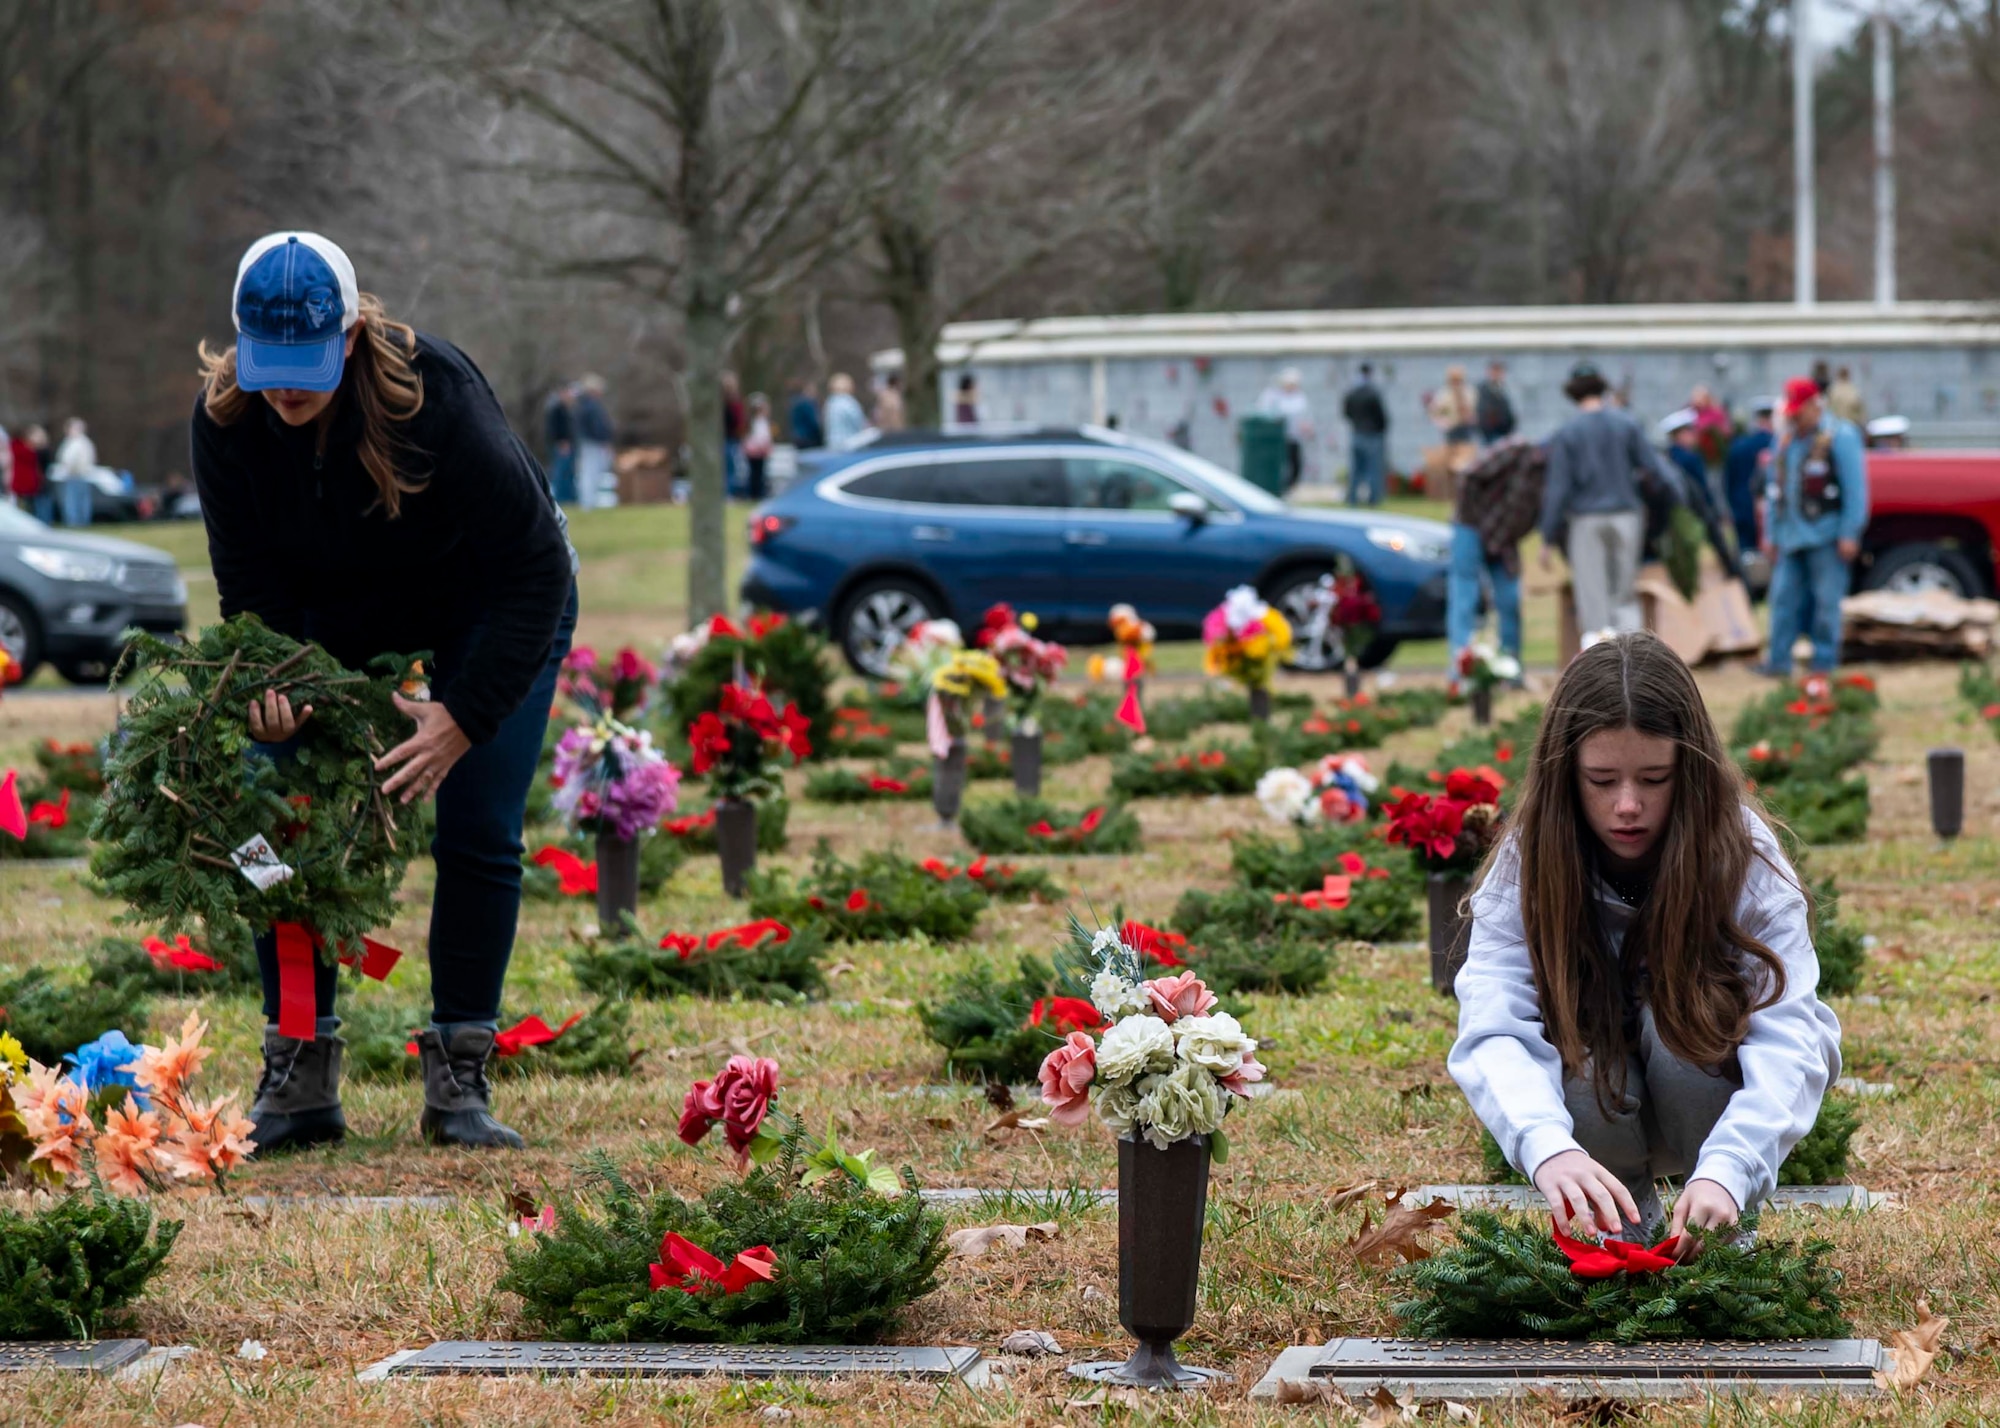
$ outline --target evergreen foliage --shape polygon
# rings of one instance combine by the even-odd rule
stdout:
[[[261,993],[261,977],[253,948],[239,949],[215,960],[222,962],[220,971],[190,971],[158,965],[140,942],[127,938],[103,937],[86,965],[90,982],[107,987],[130,981],[153,992],[175,995],[202,995],[220,993]]]
[[[925,1034],[945,1051],[945,1069],[950,1076],[1012,1084],[1034,1081],[1042,1060],[1063,1038],[1051,1021],[1039,1027],[1028,1024],[1033,1004],[1039,997],[1088,996],[1087,988],[1061,976],[1046,960],[1023,954],[1014,976],[1008,979],[990,965],[971,969],[954,978],[940,998],[920,1004],[916,1010]]]
[[[1814,1125],[1794,1147],[1779,1169],[1778,1183],[1782,1185],[1826,1185],[1842,1183],[1846,1175],[1850,1143],[1859,1125],[1859,1115],[1847,1099],[1829,1096],[1823,1099]]]
[[[1044,763],[1066,761],[1088,755],[1119,754],[1128,750],[1136,736],[1129,727],[1117,721],[1115,715],[1122,696],[1092,692],[1065,697],[1052,693],[1043,699],[1037,718],[1044,731]],[[1062,750],[1060,759],[1051,759],[1051,749]],[[1170,739],[1175,736],[1155,733],[1155,739]],[[1150,730],[1152,713],[1147,714]]]
[[[1260,776],[1275,763],[1281,762],[1269,736],[1242,743],[1216,745],[1178,754],[1133,754],[1119,760],[1114,768],[1110,787],[1114,795],[1123,798],[1247,794],[1253,792]]]
[[[569,960],[580,984],[587,990],[603,996],[664,997],[683,995],[792,1002],[825,992],[823,963],[827,940],[823,929],[809,928],[794,931],[785,941],[768,934],[747,947],[731,940],[716,948],[695,950],[686,955],[643,939],[585,945],[572,953]]]
[[[54,1067],[64,1055],[116,1028],[134,1037],[142,1037],[151,1008],[146,983],[129,976],[110,983],[59,983],[46,967],[36,966],[0,980],[0,1030],[14,1035],[30,1058]]]
[[[109,1313],[134,1300],[164,1264],[182,1227],[180,1221],[156,1221],[151,1204],[143,1198],[112,1197],[96,1189],[63,1195],[42,1208],[26,1211],[0,1207],[0,1341],[93,1338]]]
[[[1490,766],[1508,780],[1501,799],[1503,808],[1510,808],[1524,781],[1531,752],[1540,727],[1544,706],[1534,703],[1488,729],[1474,729],[1445,745],[1427,766],[1413,767],[1398,761],[1391,764],[1383,780],[1385,787],[1401,787],[1411,791],[1427,792],[1455,769]]]
[[[1231,845],[1231,866],[1238,886],[1264,891],[1298,893],[1322,888],[1326,877],[1341,875],[1346,870],[1341,858],[1352,853],[1391,872],[1391,879],[1404,885],[1408,896],[1415,896],[1422,886],[1422,876],[1408,857],[1383,857],[1395,851],[1382,840],[1378,824],[1323,824],[1298,828],[1286,836],[1253,833],[1236,838]]]
[[[826,659],[827,643],[823,635],[787,618],[755,617],[746,628],[725,620],[712,623],[710,638],[675,677],[663,685],[662,693],[677,727],[686,731],[702,713],[719,712],[722,688],[733,681],[761,686],[778,705],[790,701],[808,721],[808,738],[815,757],[828,752],[853,752],[829,749],[829,737],[834,718],[830,691],[833,677]]]
[[[506,1246],[508,1265],[497,1288],[520,1296],[528,1323],[561,1340],[800,1344],[867,1344],[895,1328],[906,1305],[935,1289],[946,1251],[943,1218],[923,1204],[910,1171],[903,1171],[904,1193],[888,1197],[834,1175],[805,1190],[793,1183],[801,1167],[799,1137],[792,1133],[779,1160],[691,1201],[666,1192],[645,1198],[599,1153],[585,1169],[598,1188],[558,1215],[555,1229]],[[660,1260],[660,1243],[667,1232],[675,1232],[727,1263],[742,1250],[765,1244],[775,1252],[778,1273],[733,1295],[708,1286],[690,1294],[675,1286],[652,1290],[648,1266]]]
[[[372,760],[406,736],[411,724],[390,702],[409,662],[384,656],[374,674],[350,673],[316,646],[299,644],[247,614],[206,629],[186,646],[141,633],[131,649],[147,676],[126,705],[107,766],[105,794],[92,826],[92,871],[110,893],[130,903],[130,919],[172,934],[202,923],[205,943],[219,957],[238,955],[256,930],[281,922],[298,922],[322,935],[327,959],[392,921],[396,891],[409,860],[423,845],[421,805],[394,806],[382,794]],[[244,711],[269,689],[315,711],[282,755],[251,741]],[[261,835],[293,872],[261,891],[230,860],[232,851]]]
[[[1332,968],[1332,943],[1322,938],[1282,932],[1274,938],[1244,939],[1222,934],[1206,935],[1198,947],[1191,947],[1185,960],[1211,990],[1220,993],[1268,992],[1302,995],[1321,989]]]
[[[693,854],[714,854],[718,852],[713,807],[671,819],[661,825],[661,834],[687,852]],[[788,843],[789,800],[782,797],[757,799],[756,846],[760,853],[776,853],[784,851]]]
[[[1862,841],[1866,836],[1870,807],[1869,784],[1864,776],[1849,778],[1790,778],[1778,783],[1754,783],[1752,787],[1769,811],[1784,823],[1799,842],[1809,845]]]
[[[797,931],[820,927],[832,941],[884,940],[921,933],[936,941],[955,941],[969,935],[989,900],[986,891],[970,878],[941,879],[896,851],[868,851],[853,865],[838,858],[824,839],[816,849],[811,873],[800,879],[782,870],[753,872],[748,887],[751,916],[774,918]]]
[[[930,799],[932,788],[932,776],[911,761],[898,759],[864,773],[844,767],[828,767],[809,773],[805,788],[805,797],[815,801],[839,804],[881,801],[916,801]]]
[[[536,1075],[566,1077],[630,1075],[640,1056],[631,1046],[630,1004],[617,1001],[603,1001],[552,1043],[527,1047],[512,1056],[496,1054],[487,1061],[487,1074],[497,1080]],[[353,997],[339,1007],[342,1024],[339,1034],[345,1040],[344,1075],[358,1081],[415,1079],[421,1075],[421,1059],[407,1049],[417,1032],[430,1024],[429,1014],[415,1004],[378,997]],[[503,1029],[514,1022],[505,1012],[500,1019]]]
[[[1578,1278],[1554,1240],[1546,1217],[1504,1217],[1478,1209],[1461,1212],[1457,1243],[1397,1273],[1409,1295],[1391,1306],[1405,1333],[1421,1338],[1504,1337],[1611,1340],[1623,1343],[1696,1339],[1787,1339],[1845,1337],[1849,1332],[1840,1301],[1841,1273],[1826,1261],[1833,1245],[1817,1238],[1798,1245],[1758,1232],[1753,1246],[1711,1233],[1701,1254],[1689,1262],[1654,1274],[1621,1272],[1601,1281]],[[1757,1230],[1755,1217],[1744,1218],[1744,1231]]]
[[[1137,816],[1121,804],[1099,805],[1083,810],[1063,809],[1035,798],[1015,798],[966,804],[960,812],[959,827],[969,844],[985,854],[1119,854],[1139,851],[1142,830]]]
[[[1176,905],[1171,927],[1200,945],[1231,943],[1272,950],[1285,941],[1297,939],[1327,944],[1350,940],[1380,943],[1413,940],[1422,926],[1423,914],[1411,895],[1409,884],[1404,880],[1356,878],[1351,880],[1348,906],[1336,909],[1308,907],[1296,902],[1277,902],[1272,893],[1240,887],[1214,891],[1190,888]]]
[[[1818,992],[1823,995],[1847,995],[1857,991],[1866,958],[1863,929],[1858,924],[1839,917],[1840,897],[1835,879],[1830,875],[1810,880],[1814,920],[1812,937],[1819,968]],[[1801,878],[1810,878],[1804,866],[1796,866]]]
[[[1388,738],[1407,729],[1435,725],[1449,706],[1442,690],[1395,691],[1377,696],[1363,693],[1351,699],[1341,698],[1325,711],[1309,710],[1280,731],[1277,746],[1280,762],[1298,764],[1316,760],[1332,754],[1378,747]]]

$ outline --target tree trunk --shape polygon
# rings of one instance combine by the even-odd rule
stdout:
[[[903,388],[908,425],[914,428],[935,428],[941,424],[941,402],[936,348],[941,327],[936,293],[937,259],[935,235],[904,215],[877,214],[877,239],[884,261],[884,298],[894,317],[903,355]]]
[[[722,443],[722,404],[719,384],[728,346],[728,322],[722,302],[701,292],[713,280],[698,273],[693,277],[696,291],[686,310],[687,388],[686,410],[690,484],[687,617],[691,628],[729,608],[726,563],[726,499]]]
[[[682,284],[687,358],[686,409],[690,488],[687,616],[691,627],[728,610],[725,480],[723,466],[720,380],[730,341],[729,303],[732,283],[728,267],[729,240],[716,187],[721,166],[713,93],[723,60],[724,21],[720,0],[693,0],[675,19],[669,56],[682,111],[679,208],[686,238]]]

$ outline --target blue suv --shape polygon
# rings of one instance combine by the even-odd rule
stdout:
[[[1442,637],[1450,534],[1444,524],[1368,510],[1296,508],[1202,458],[1163,443],[1096,428],[999,433],[990,429],[899,433],[823,459],[751,516],[751,560],[740,590],[746,603],[825,625],[857,672],[878,677],[911,626],[937,616],[974,624],[995,601],[1035,612],[1049,636],[1093,644],[1107,640],[1106,613],[1115,602],[1130,602],[1166,639],[1196,637],[1203,618],[1233,585],[1252,584],[1299,628],[1294,667],[1322,671],[1345,660],[1339,632],[1312,618],[1322,575],[1359,572],[1383,607],[1383,627],[1357,658],[1365,668],[1381,664],[1401,639]]]

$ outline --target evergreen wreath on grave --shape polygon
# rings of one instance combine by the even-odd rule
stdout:
[[[1113,795],[1124,798],[1247,794],[1253,792],[1262,773],[1276,760],[1268,736],[1247,742],[1218,745],[1176,754],[1161,752],[1128,755],[1115,765],[1110,787]]]
[[[260,992],[261,977],[253,951],[232,953],[226,962],[193,945],[190,936],[180,933],[170,940],[152,935],[142,938],[102,937],[86,964],[90,982],[100,986],[114,986],[129,979],[152,992],[177,995]]]
[[[1237,836],[1231,843],[1231,870],[1239,887],[1271,892],[1303,892],[1322,888],[1327,877],[1351,872],[1351,854],[1367,861],[1388,853],[1378,826],[1364,823],[1320,824],[1297,826],[1290,838],[1254,833]],[[1406,859],[1390,858],[1384,865],[1393,881],[1403,884],[1408,896],[1415,897],[1422,889],[1421,879]]]
[[[607,1000],[552,1026],[535,1014],[504,1025],[496,1041],[496,1053],[487,1063],[488,1074],[499,1080],[538,1075],[562,1077],[621,1076],[632,1073],[644,1053],[631,1046],[631,1007],[623,1001]],[[417,1004],[374,997],[353,998],[341,1006],[346,1074],[357,1080],[409,1080],[421,1076],[421,1061],[414,1049],[416,1033],[430,1022],[427,1012]]]
[[[1295,893],[1240,886],[1220,891],[1189,889],[1177,905],[1171,922],[1174,930],[1205,946],[1231,944],[1273,952],[1286,941],[1303,940],[1324,945],[1339,941],[1394,942],[1413,939],[1421,925],[1423,915],[1413,897],[1409,878],[1394,876],[1387,867],[1372,866],[1360,852],[1346,851],[1334,858],[1335,871],[1323,875],[1320,887]]]
[[[1500,798],[1503,809],[1509,809],[1525,781],[1527,763],[1540,728],[1544,706],[1535,703],[1486,730],[1474,730],[1444,746],[1428,766],[1414,767],[1399,760],[1391,763],[1382,781],[1389,786],[1415,790],[1444,784],[1454,769],[1490,768],[1505,776]]]
[[[145,1026],[150,1015],[151,1003],[147,981],[131,975],[119,975],[115,981],[77,983],[58,979],[46,966],[36,966],[0,979],[0,1033],[11,1034],[28,1056],[45,1065],[56,1066],[65,1055],[113,1028]]]
[[[1434,690],[1413,690],[1374,695],[1364,692],[1349,698],[1338,698],[1328,711],[1309,710],[1279,733],[1277,751],[1283,763],[1302,763],[1334,754],[1377,747],[1392,736],[1412,728],[1427,727],[1439,721],[1449,704],[1445,694]]]
[[[817,928],[833,941],[885,940],[920,933],[937,942],[957,941],[970,934],[990,899],[984,887],[971,878],[941,878],[897,852],[878,850],[865,853],[854,865],[838,858],[823,838],[816,848],[811,872],[800,879],[783,870],[753,872],[748,882],[749,909],[753,917],[774,919],[798,931]]]
[[[835,722],[831,695],[832,676],[826,660],[827,643],[823,635],[779,614],[756,614],[741,623],[720,615],[670,643],[662,693],[678,728],[690,731],[701,715],[720,711],[723,688],[735,683],[760,687],[778,703],[789,701],[806,719],[810,749],[836,753],[859,752],[829,740]]]
[[[0,839],[0,859],[48,860],[81,857],[89,851],[87,833],[99,800],[96,788],[74,788],[64,777],[87,783],[87,775],[78,775],[66,764],[70,747],[90,751],[93,745],[53,746],[60,752],[52,758],[46,745],[37,749],[38,770],[23,784],[17,771],[8,769],[0,781],[0,828],[14,835]]]
[[[1857,991],[1866,957],[1865,934],[1859,924],[1840,917],[1840,893],[1832,874],[1814,879],[1804,865],[1801,849],[1794,852],[1794,866],[1800,877],[1808,883],[1813,912],[1813,941],[1819,968],[1818,992],[1824,995],[1846,995]]]
[[[256,930],[291,923],[309,930],[325,960],[359,955],[366,935],[390,923],[403,870],[425,843],[421,806],[394,806],[382,793],[373,760],[408,734],[409,722],[391,703],[398,684],[421,678],[421,662],[379,657],[373,674],[350,672],[317,647],[269,630],[253,615],[243,615],[207,629],[185,646],[140,633],[127,654],[148,676],[126,705],[106,768],[106,792],[92,827],[92,872],[110,893],[131,905],[125,920],[154,924],[169,936],[201,923],[206,945],[223,960],[243,956]],[[300,728],[288,758],[265,757],[249,735],[243,711],[270,690],[314,711]]]
[[[947,1075],[1012,1085],[1032,1081],[1044,1057],[1072,1030],[1097,1030],[1104,1020],[1088,998],[1088,984],[1063,975],[1046,960],[1023,954],[1011,979],[989,966],[967,970],[953,980],[938,999],[918,1004],[917,1013],[926,1036],[944,1050]]]
[[[1044,764],[1072,762],[1088,755],[1122,754],[1129,749],[1135,737],[1134,731],[1116,719],[1119,700],[1093,691],[1067,696],[1052,694],[1043,700],[1039,715],[1044,732]]]
[[[827,738],[823,744],[815,742],[814,747],[824,749],[828,757],[885,757],[894,753],[899,740],[895,727],[878,719],[868,707],[844,702],[832,710]]]
[[[538,901],[556,901],[595,894],[596,861],[556,845],[547,845],[523,855],[522,897]],[[659,893],[691,855],[684,840],[662,834],[639,839],[637,891],[643,899]]]
[[[930,772],[910,760],[897,759],[866,772],[843,767],[827,767],[809,773],[804,794],[808,800],[839,804],[885,801],[917,801],[930,799],[932,783]]]
[[[675,995],[796,1001],[825,992],[823,964],[827,941],[823,928],[793,929],[782,922],[764,919],[703,934],[668,932],[655,944],[640,939],[587,945],[572,953],[569,961],[582,987],[603,996],[667,997]]]
[[[1016,902],[1033,900],[1051,904],[1063,895],[1063,891],[1046,870],[1038,867],[1022,867],[1006,861],[995,861],[991,855],[982,854],[963,867],[935,857],[928,858],[919,866],[943,883],[962,877],[982,889],[994,900]]]
[[[1776,689],[1744,709],[1733,730],[1732,748],[1750,788],[1788,828],[1794,842],[1808,845],[1864,839],[1871,806],[1866,776],[1848,776],[1846,772],[1873,754],[1878,737],[1875,719],[1880,699],[1871,678],[1857,674],[1834,679],[1815,673],[1798,686]]]
[[[1733,1237],[1711,1233],[1701,1254],[1687,1263],[1653,1268],[1660,1258],[1640,1249],[1625,1256],[1637,1267],[1611,1269],[1612,1256],[1582,1242],[1566,1253],[1543,1217],[1505,1217],[1481,1210],[1465,1210],[1459,1218],[1457,1243],[1395,1273],[1406,1295],[1391,1306],[1404,1332],[1418,1338],[1532,1338],[1609,1340],[1627,1344],[1658,1340],[1834,1338],[1849,1334],[1839,1295],[1843,1277],[1827,1260],[1834,1246],[1821,1238],[1798,1244],[1758,1231],[1756,1216],[1744,1217],[1743,1231],[1757,1231],[1750,1249]]]
[[[960,812],[959,826],[968,843],[984,854],[1119,854],[1139,851],[1142,831],[1136,814],[1119,803],[1093,805],[1080,811],[1061,808],[1037,798],[1015,798],[967,804]]]
[[[164,1265],[183,1226],[180,1220],[157,1220],[150,1202],[142,1198],[113,1197],[98,1187],[60,1197],[28,1212],[0,1206],[0,1341],[92,1338],[123,1307],[136,1299]]]
[[[693,1201],[668,1192],[642,1196],[604,1152],[594,1152],[583,1166],[584,1192],[549,1228],[506,1246],[507,1266],[496,1287],[520,1296],[527,1321],[562,1340],[865,1345],[895,1328],[906,1305],[936,1289],[946,1252],[943,1218],[923,1204],[914,1175],[873,1164],[873,1151],[845,1152],[831,1129],[821,1140],[776,1108],[778,1065],[769,1059],[738,1056],[716,1079],[695,1083],[682,1110],[680,1138],[695,1145],[718,1123],[748,1174]]]

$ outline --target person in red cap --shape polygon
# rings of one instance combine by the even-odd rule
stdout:
[[[1768,469],[1762,551],[1772,566],[1769,649],[1763,672],[1778,677],[1791,676],[1794,644],[1802,633],[1811,633],[1813,670],[1830,672],[1838,663],[1841,645],[1841,601],[1850,589],[1850,573],[1868,517],[1869,502],[1864,439],[1857,427],[1827,410],[1819,386],[1809,377],[1790,379],[1784,390],[1785,428]]]

